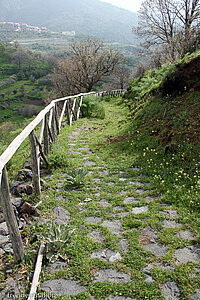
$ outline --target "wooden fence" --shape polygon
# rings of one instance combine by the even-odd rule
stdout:
[[[30,142],[30,152],[32,164],[33,179],[34,191],[37,197],[39,196],[41,191],[40,182],[40,159],[43,158],[44,162],[48,165],[48,156],[51,143],[55,143],[56,137],[60,132],[64,116],[66,116],[68,125],[71,126],[72,122],[78,120],[80,115],[84,95],[85,96],[93,94],[102,97],[105,95],[117,96],[123,93],[125,90],[116,90],[112,91],[108,91],[96,93],[96,92],[77,94],[79,95],[70,96],[54,100],[40,112],[32,122],[17,136],[0,157],[0,202],[2,205],[4,215],[8,229],[13,248],[14,256],[15,261],[21,261],[24,257],[24,250],[20,234],[10,198],[10,193],[6,165],[13,156],[22,143],[28,138]],[[39,137],[36,137],[35,130],[39,125],[40,127]]]

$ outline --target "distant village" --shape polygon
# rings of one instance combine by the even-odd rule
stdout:
[[[6,30],[12,29],[13,31],[18,32],[27,32],[38,33],[40,34],[45,33],[58,34],[58,32],[54,32],[49,30],[45,27],[41,27],[29,25],[25,23],[19,24],[21,23],[7,22],[3,21],[5,22],[0,22],[0,27]],[[74,31],[65,31],[61,32],[61,34],[66,36],[75,36],[76,34],[76,32]]]

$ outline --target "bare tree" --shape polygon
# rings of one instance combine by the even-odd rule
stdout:
[[[59,61],[54,73],[54,83],[57,89],[64,95],[71,93],[82,92],[90,92],[96,83],[98,83],[104,76],[109,75],[113,72],[121,60],[121,54],[111,48],[105,48],[103,42],[93,39],[89,39],[79,42],[75,42],[71,44],[71,57],[65,60],[63,59]]]
[[[115,69],[113,81],[115,86],[115,88],[120,89],[124,89],[128,87],[130,80],[130,71],[125,65],[121,64]]]
[[[200,16],[199,12],[200,6],[200,0],[145,0],[142,4],[139,13],[139,25],[137,29],[137,33],[141,35],[145,40],[146,46],[159,45],[164,45],[166,51],[169,53],[169,59],[174,60],[179,56],[183,56],[189,49],[192,43],[195,43],[195,40],[199,35],[196,33],[199,32],[199,24]]]

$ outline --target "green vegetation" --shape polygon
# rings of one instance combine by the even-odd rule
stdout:
[[[98,118],[102,119],[105,118],[105,109],[101,102],[100,101],[100,97],[96,97],[95,95],[88,95],[83,98],[83,103],[81,109],[83,116],[83,117],[90,118]]]
[[[60,270],[45,272],[45,268],[49,261],[44,261],[40,282],[61,278],[69,280],[79,281],[81,285],[86,287],[87,291],[71,298],[72,299],[90,299],[91,295],[98,299],[104,299],[110,295],[153,300],[164,300],[160,287],[172,281],[180,290],[180,299],[189,299],[200,286],[199,270],[200,266],[199,259],[190,260],[182,263],[177,262],[178,251],[196,249],[193,255],[199,250],[200,226],[199,216],[200,212],[200,171],[199,140],[200,92],[197,87],[180,93],[172,93],[162,98],[163,87],[162,83],[179,72],[180,62],[170,74],[161,70],[151,72],[152,86],[148,83],[148,96],[144,93],[140,99],[130,98],[106,98],[103,103],[105,110],[105,118],[80,119],[71,126],[63,128],[54,149],[53,168],[51,177],[46,177],[48,188],[41,193],[41,202],[39,208],[42,216],[47,222],[39,223],[37,219],[33,220],[31,228],[25,227],[23,234],[30,237],[27,246],[27,253],[38,247],[39,241],[32,241],[33,234],[40,238],[44,233],[49,241],[49,259],[54,260],[62,256],[68,265]],[[103,282],[94,280],[97,273],[103,269],[116,270],[130,276],[131,281],[124,283]],[[70,227],[53,225],[55,229],[47,230],[48,222],[56,217],[53,213],[56,207],[61,207],[69,213]],[[88,171],[88,176],[84,176],[84,185],[79,189],[65,189],[66,173],[70,176],[71,183],[80,182],[80,177],[76,178],[78,171],[82,174],[83,167]],[[95,253],[104,249],[120,253],[121,259],[110,261],[105,258],[90,257]],[[117,235],[105,226],[105,221],[120,223],[121,228]],[[27,281],[34,265],[28,262],[23,268],[23,281]],[[160,246],[165,251],[157,255],[143,246],[151,244]],[[183,238],[179,235],[181,231],[189,231],[193,238]],[[198,60],[193,61],[189,59],[191,70],[196,69]],[[134,209],[148,208],[147,212],[134,213]],[[4,285],[7,275],[2,271],[0,277]],[[68,228],[77,228],[76,234],[69,234]],[[119,245],[122,240],[126,240],[127,250]],[[5,255],[4,259],[7,263],[12,261],[12,256]],[[148,236],[145,232],[149,230],[158,237]],[[138,82],[148,81],[146,73]],[[69,299],[65,296],[55,296],[55,299]],[[150,265],[152,269],[146,273],[144,268]],[[165,221],[174,226],[163,227]],[[98,236],[97,231],[101,240],[95,240],[91,237]],[[70,173],[67,165],[76,171]],[[15,267],[14,274],[19,272],[19,268]],[[151,277],[150,283],[147,280],[147,273]],[[35,199],[29,198],[29,202],[35,203]],[[70,164],[61,164],[64,159]],[[136,81],[130,85],[136,87]],[[181,78],[185,79],[183,70]],[[51,243],[56,240],[55,247]]]
[[[51,69],[47,62],[41,57],[29,51],[25,51],[17,44],[12,46],[8,46],[0,42],[0,124],[8,119],[12,122],[21,125],[21,121],[26,117],[29,117],[38,113],[41,108],[44,104],[43,100],[47,97],[51,87],[51,82],[43,79],[50,73]]]
[[[66,185],[65,183],[66,188],[71,188],[69,187],[75,188],[79,188],[83,186],[85,177],[87,176],[88,172],[82,168],[78,169],[73,168],[72,170],[69,170],[65,176],[66,180]]]
[[[195,211],[199,211],[200,204],[199,199],[200,186],[199,183],[200,159],[199,154],[199,113],[200,95],[197,84],[199,78],[190,76],[187,82],[185,79],[191,70],[198,69],[200,51],[187,56],[173,65],[164,65],[158,70],[151,70],[146,72],[143,77],[136,79],[131,83],[128,94],[129,98],[127,102],[131,108],[131,118],[130,127],[128,131],[130,135],[129,140],[129,151],[138,151],[141,155],[138,163],[143,164],[144,171],[164,194],[164,198],[166,202],[177,205],[181,207],[187,207]],[[164,85],[163,83],[171,80],[179,70],[181,66],[180,81],[184,82],[184,91],[178,91],[176,84],[174,87],[174,92],[170,90],[169,95],[162,97],[162,93],[167,93],[167,91],[163,91]],[[190,66],[185,75],[183,66]],[[198,60],[193,60],[196,56]]]
[[[65,248],[66,244],[70,242],[71,238],[75,231],[75,229],[70,228],[70,227],[63,224],[55,224],[52,222],[49,226],[44,235],[44,239],[46,243],[46,258],[52,263],[61,258],[65,260],[66,258]]]
[[[130,103],[128,100],[127,102],[130,106],[133,105],[138,104],[137,101],[141,100],[143,101],[153,94],[155,94],[158,89],[162,84],[164,80],[167,75],[171,75],[172,76],[178,66],[182,65],[189,62],[196,57],[200,56],[200,51],[198,51],[191,54],[187,54],[183,59],[179,60],[175,63],[171,63],[171,62],[163,65],[158,69],[151,69],[145,72],[145,74],[137,78],[131,82],[125,97],[126,98],[130,99]]]

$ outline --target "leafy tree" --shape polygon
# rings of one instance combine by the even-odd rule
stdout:
[[[105,48],[103,42],[99,41],[95,39],[90,39],[77,42],[71,43],[71,57],[65,60],[63,58],[59,61],[54,74],[54,83],[59,92],[63,95],[80,92],[90,92],[96,83],[97,84],[104,76],[109,75],[113,72],[121,60],[121,54],[111,48]]]

